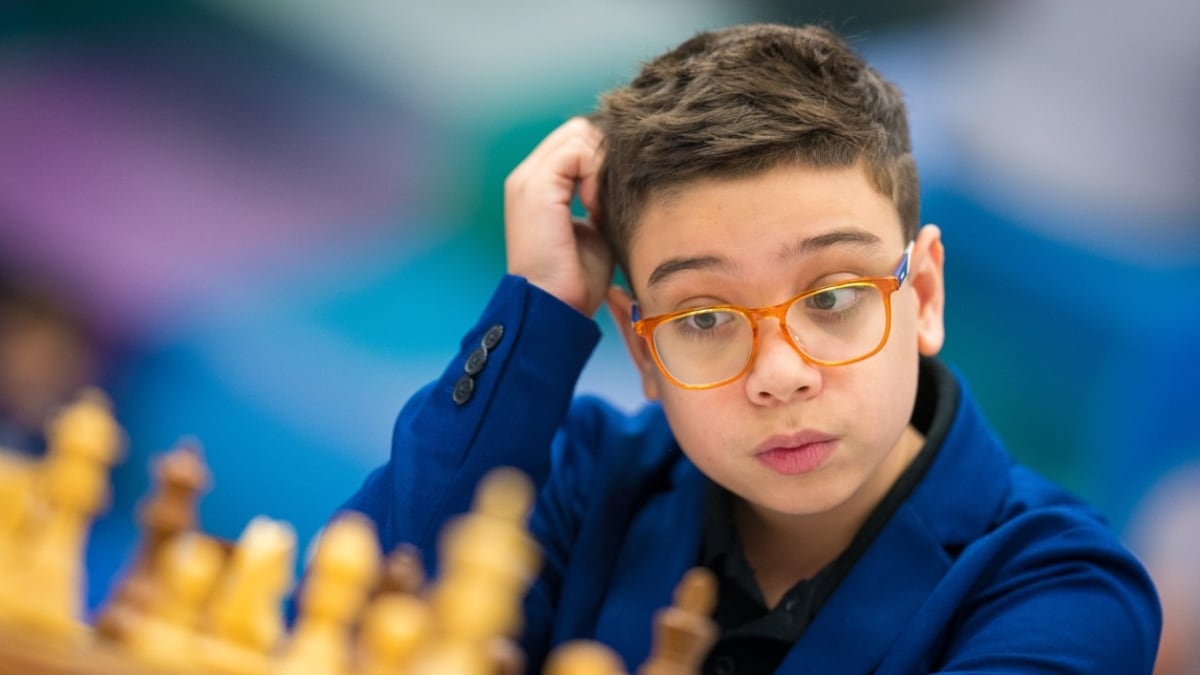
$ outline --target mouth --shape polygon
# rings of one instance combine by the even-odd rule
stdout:
[[[765,466],[782,475],[798,475],[812,472],[824,465],[836,447],[837,437],[817,432],[806,431],[798,434],[783,436],[773,436],[760,445],[755,453],[755,457]]]

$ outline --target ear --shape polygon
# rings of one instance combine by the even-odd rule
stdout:
[[[631,319],[633,299],[624,288],[614,285],[609,287],[606,297],[607,305],[621,333],[635,366],[641,376],[645,396],[649,400],[658,400],[660,383],[658,370],[647,344],[634,330]]]
[[[914,246],[913,259],[914,268],[910,273],[910,279],[917,301],[917,340],[919,353],[926,356],[936,355],[943,346],[945,337],[944,320],[945,293],[944,276],[944,252],[939,228],[934,225],[926,225],[920,229]]]

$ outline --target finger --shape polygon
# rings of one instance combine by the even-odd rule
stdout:
[[[566,145],[576,141],[581,141],[597,149],[601,139],[600,131],[587,120],[581,117],[574,117],[561,125],[544,138],[517,167],[514,172],[538,164],[555,155]]]
[[[585,172],[594,173],[593,163],[598,148],[590,139],[578,136],[568,136],[559,140],[551,151],[530,157],[511,173],[505,183],[506,201],[514,205],[522,204],[535,207],[551,204],[568,207]]]
[[[553,186],[552,193],[544,193],[555,203],[568,206],[577,189],[587,191],[589,196],[580,195],[585,207],[589,209],[595,205],[596,181],[599,163],[597,158],[598,148],[586,139],[572,138],[562,145],[554,152],[531,166],[529,177],[538,176],[543,177],[537,182],[543,185]],[[533,187],[536,183],[530,182],[528,186]]]
[[[580,165],[579,181],[577,189],[581,203],[588,212],[592,214],[598,213],[599,203],[598,199],[600,171],[603,165],[605,156],[602,147],[597,146],[596,150],[583,160]]]
[[[545,170],[553,171],[554,175],[567,176],[574,180],[581,180],[591,168],[593,158],[600,153],[599,139],[590,133],[582,133],[565,136],[544,152],[529,158],[530,173],[535,175]]]

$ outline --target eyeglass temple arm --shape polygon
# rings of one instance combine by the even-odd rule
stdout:
[[[912,251],[915,244],[915,240],[909,242],[905,248],[903,255],[893,275],[897,280],[897,286],[902,286],[909,273],[909,263]]]

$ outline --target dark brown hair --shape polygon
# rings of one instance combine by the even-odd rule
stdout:
[[[906,238],[914,237],[918,224],[918,179],[911,151],[907,118],[901,91],[868,66],[846,43],[825,28],[759,24],[702,33],[646,64],[630,84],[604,94],[591,118],[604,134],[606,155],[600,176],[600,208],[607,237],[627,274],[629,245],[648,198],[699,178],[730,178],[753,175],[787,163],[822,168],[849,167],[862,160],[873,184],[896,205]]]

